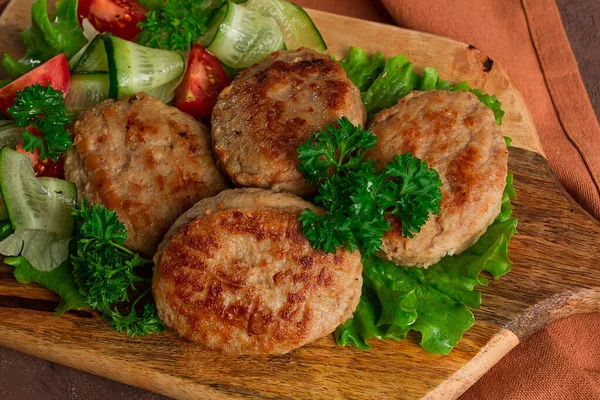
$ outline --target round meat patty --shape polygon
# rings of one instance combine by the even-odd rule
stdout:
[[[73,126],[74,146],[67,154],[65,162],[65,178],[77,185],[79,199],[86,198],[89,202],[101,204],[115,211],[128,231],[127,247],[149,256],[153,255],[159,243],[173,222],[184,212],[201,199],[215,195],[227,187],[226,181],[216,166],[211,151],[210,136],[207,128],[190,116],[144,93],[140,93],[119,101],[108,100],[83,113]]]
[[[232,354],[282,354],[333,332],[335,328],[351,317],[358,304],[362,285],[360,252],[339,251],[335,254],[328,254],[314,249],[302,233],[298,215],[306,208],[318,210],[314,205],[288,193],[276,193],[260,189],[236,189],[224,191],[214,198],[204,199],[179,218],[167,235],[154,259],[153,293],[160,318],[170,327],[189,339],[213,349]]]
[[[314,193],[316,188],[306,186],[303,176],[298,170],[297,148],[311,136],[339,118],[345,116],[356,125],[365,125],[366,114],[359,91],[347,77],[343,68],[328,55],[305,49],[294,51],[282,51],[274,53],[270,58],[245,70],[220,95],[212,115],[212,138],[219,165],[237,185],[269,189],[303,195]]]
[[[459,254],[476,242],[499,213],[506,179],[508,153],[502,133],[496,122],[492,111],[478,100],[476,96],[468,92],[432,91],[420,92],[414,91],[405,97],[395,106],[378,113],[374,119],[373,132],[378,138],[376,148],[367,155],[376,160],[378,168],[383,169],[394,155],[409,152],[427,162],[428,166],[437,170],[443,184],[441,188],[442,197],[439,215],[430,215],[430,219],[412,239],[402,237],[400,221],[392,217],[392,229],[383,237],[382,252],[388,259],[400,265],[425,267],[437,262],[445,255]]]

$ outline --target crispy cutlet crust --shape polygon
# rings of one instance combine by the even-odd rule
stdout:
[[[266,60],[245,70],[221,94],[212,115],[212,130],[213,144],[220,168],[239,186],[258,187],[302,195],[314,193],[315,187],[306,186],[303,176],[298,170],[297,148],[311,136],[342,116],[346,116],[355,124],[364,125],[366,115],[359,91],[347,77],[342,67],[327,55],[306,49],[291,52],[283,51],[275,53]]]
[[[476,242],[499,213],[506,179],[508,153],[501,131],[496,122],[492,111],[478,100],[476,96],[467,92],[433,91],[420,92],[414,91],[405,97],[395,106],[379,113],[374,119],[373,132],[379,138],[376,147],[367,154],[376,160],[378,168],[383,169],[395,154],[409,152],[421,159],[426,160],[429,166],[437,170],[443,183],[439,215],[433,215],[413,239],[402,237],[400,222],[395,218],[390,218],[393,228],[384,235],[381,255],[400,265],[424,267],[436,263],[445,255],[459,254]]]
[[[189,211],[168,235],[155,259],[153,291],[160,318],[170,327],[192,341],[229,354],[282,354],[328,334],[352,315],[360,299],[362,282],[360,254],[340,250],[335,254],[326,254],[313,248],[302,233],[298,216],[306,208],[317,209],[309,203],[290,194],[270,192],[258,189],[238,189],[223,192],[217,197],[201,201]]]

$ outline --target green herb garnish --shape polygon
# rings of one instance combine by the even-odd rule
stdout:
[[[91,307],[101,312],[115,330],[126,333],[131,336],[136,336],[162,332],[165,326],[158,317],[155,305],[152,301],[145,304],[140,314],[136,307],[150,292],[151,278],[145,278],[135,273],[138,268],[150,266],[152,262],[143,258],[138,254],[123,247],[127,237],[126,227],[119,220],[115,212],[97,204],[88,205],[84,199],[79,209],[74,210],[76,225],[76,244],[70,258],[73,268],[73,273],[82,293]],[[137,285],[145,285],[149,287],[140,293],[137,289]],[[137,295],[134,301],[130,301],[131,292]]]
[[[60,155],[72,146],[72,141],[65,125],[72,123],[66,114],[66,109],[62,92],[51,87],[37,83],[23,89],[17,93],[13,106],[6,111],[14,118],[16,126],[25,128],[30,127],[36,128],[42,135],[37,136],[28,131],[23,134],[23,148],[27,151],[33,153],[37,148],[40,153],[40,159],[44,160],[49,157],[56,161]]]
[[[167,0],[163,7],[150,11],[146,15],[146,20],[137,24],[143,30],[138,37],[138,43],[144,46],[174,51],[187,51],[196,40],[206,33],[207,29],[207,22],[212,10],[212,1],[180,0]]]
[[[359,248],[363,254],[370,255],[381,248],[381,239],[390,226],[387,215],[393,215],[402,222],[402,234],[411,238],[429,218],[429,213],[439,213],[440,189],[442,184],[436,171],[427,167],[426,163],[408,153],[395,157],[382,172],[377,172],[374,159],[365,160],[365,152],[376,145],[378,139],[369,131],[353,125],[345,116],[316,134],[309,140],[298,148],[299,169],[304,175],[308,183],[319,185],[319,194],[314,201],[326,210],[326,214],[320,215],[309,209],[303,212],[300,219],[304,233],[315,248],[334,253],[339,246],[351,250]]]

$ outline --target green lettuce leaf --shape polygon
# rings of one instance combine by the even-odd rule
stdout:
[[[413,90],[437,90],[468,91],[477,96],[479,100],[493,111],[496,120],[500,126],[504,115],[501,102],[496,97],[484,93],[478,89],[472,89],[466,81],[453,85],[447,81],[440,79],[437,70],[432,67],[425,67],[422,76],[413,72],[413,66],[404,55],[395,56],[386,61],[380,53],[370,56],[362,49],[351,47],[347,56],[340,61],[350,80],[359,88],[369,119],[373,118],[379,111],[394,106],[403,97]]]
[[[370,120],[378,112],[384,109],[394,106],[403,97],[416,88],[420,80],[420,76],[413,72],[413,64],[409,62],[404,54],[389,58],[382,72],[369,88],[361,93],[363,102]]]
[[[18,60],[6,53],[2,60],[3,67],[12,77],[16,78],[28,72],[58,54],[63,53],[70,58],[87,43],[77,18],[77,0],[61,0],[57,2],[54,14],[49,18],[46,0],[37,0],[32,5],[31,11],[32,15],[32,26],[19,36],[27,50],[26,54],[22,59]]]
[[[348,55],[340,61],[340,63],[349,78],[359,89],[362,92],[370,87],[383,70],[386,63],[386,60],[381,53],[377,52],[374,56],[369,56],[362,48],[350,47]]]
[[[494,222],[474,245],[459,255],[445,257],[438,263],[426,269],[399,267],[386,260],[373,257],[363,257],[363,294],[353,317],[335,331],[336,340],[339,345],[349,345],[365,350],[370,348],[368,340],[372,338],[402,340],[411,329],[421,333],[421,346],[433,354],[448,354],[474,322],[474,317],[469,308],[478,309],[481,304],[481,293],[474,290],[476,286],[488,286],[488,279],[481,274],[485,271],[497,279],[510,271],[511,262],[508,257],[508,242],[516,232],[517,220],[511,217],[512,212],[510,199],[515,197],[512,181],[512,174],[508,174],[503,197],[501,211]]]
[[[89,308],[79,291],[79,287],[74,279],[71,266],[68,262],[64,262],[57,268],[48,272],[35,270],[23,256],[19,257],[9,257],[4,260],[5,263],[15,267],[14,275],[18,282],[25,284],[35,282],[51,290],[56,293],[61,297],[61,301],[56,309],[56,318],[71,309],[78,309]]]

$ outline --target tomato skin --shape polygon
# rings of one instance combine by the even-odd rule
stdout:
[[[34,171],[36,177],[45,177],[60,178],[63,176],[64,168],[64,159],[61,155],[56,162],[49,158],[42,160],[39,159],[39,150],[35,149],[34,153],[30,153],[22,148],[23,144],[22,142],[16,146],[16,151],[26,155],[31,160]]]
[[[87,18],[90,22],[100,33],[107,32],[126,40],[133,40],[141,30],[137,25],[141,21],[145,20],[145,15],[147,11],[137,0],[78,0],[78,18],[81,25],[84,18]]]
[[[55,161],[49,158],[40,161],[40,151],[36,148],[33,153],[30,152],[23,149],[23,142],[21,141],[17,146],[15,150],[20,153],[25,154],[31,161],[34,171],[36,177],[44,177],[61,178],[64,171],[64,160],[62,156]],[[36,136],[41,136],[41,132],[33,127],[28,127],[27,130]]]
[[[187,69],[182,82],[176,90],[173,105],[182,111],[187,113],[197,118],[210,116],[218,98],[220,92],[229,85],[229,81],[223,68],[217,59],[211,54],[198,44],[194,44],[189,56]]]
[[[23,149],[23,142],[21,141],[17,146],[15,150],[20,153],[25,154],[30,160],[34,168],[34,172],[36,166],[39,162],[39,158],[40,152],[38,148],[34,149],[34,153],[32,153]]]
[[[57,90],[61,90],[65,97],[70,87],[70,73],[67,59],[65,55],[61,53],[43,64],[4,87],[0,89],[0,112],[9,117],[7,109],[13,106],[17,92],[28,86],[38,83],[44,86],[48,85]]]
[[[64,159],[61,155],[55,162],[50,157],[44,160],[40,160],[36,166],[34,166],[35,175],[38,177],[45,177],[60,178],[63,176],[64,168]]]

